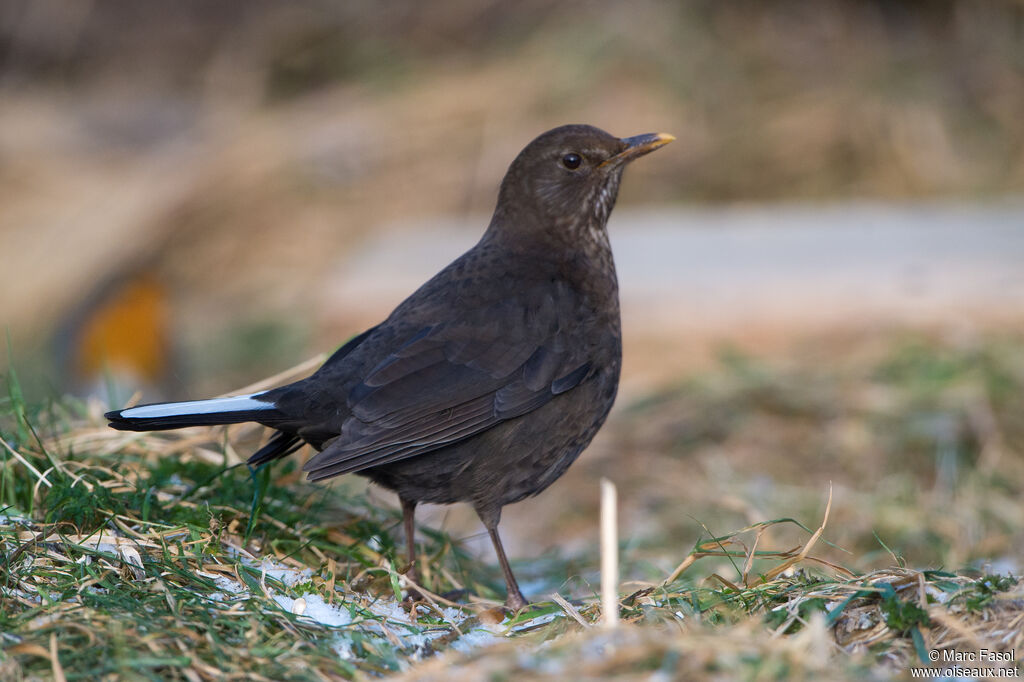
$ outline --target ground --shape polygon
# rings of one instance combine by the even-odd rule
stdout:
[[[911,674],[912,666],[970,665],[1012,669],[1021,646],[1024,597],[1019,582],[1022,515],[1019,450],[1024,438],[1019,406],[1024,377],[1020,338],[1004,332],[960,341],[918,334],[857,342],[831,367],[807,354],[761,361],[734,351],[673,388],[632,400],[609,424],[605,444],[575,466],[577,479],[555,484],[565,512],[544,522],[544,533],[559,536],[561,549],[538,555],[522,537],[514,564],[534,605],[509,617],[500,611],[501,577],[489,555],[473,556],[460,536],[424,526],[420,550],[427,600],[411,612],[398,598],[406,585],[398,511],[350,480],[320,487],[301,483],[295,463],[251,473],[237,462],[259,433],[247,427],[154,435],[116,433],[103,427],[98,405],[64,402],[29,411],[9,376],[2,497],[4,676],[16,679],[88,675],[213,678],[225,673],[279,679],[320,679],[398,673],[416,678],[501,678],[525,672],[544,678],[641,678],[653,673],[697,679],[883,679]],[[622,538],[621,628],[611,633],[600,628],[596,515],[586,481],[599,473],[619,483]],[[553,506],[544,496],[517,506],[531,515]],[[997,653],[994,661],[976,659],[984,649]]]

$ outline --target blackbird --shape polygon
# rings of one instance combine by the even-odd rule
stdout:
[[[355,472],[399,494],[411,570],[415,576],[414,514],[417,503],[470,503],[490,534],[507,586],[507,608],[518,609],[526,605],[506,557],[497,529],[502,507],[541,492],[567,470],[602,425],[615,399],[621,366],[621,332],[617,280],[606,227],[626,164],[675,139],[669,134],[646,134],[621,139],[589,125],[567,125],[548,131],[529,143],[511,164],[501,184],[493,217],[481,240],[402,302],[385,321],[348,341],[314,374],[295,383],[263,392],[218,399],[146,405],[106,413],[115,429],[141,431],[256,421],[277,431],[248,461],[255,466],[288,455],[305,443],[320,451],[303,466],[312,481]]]

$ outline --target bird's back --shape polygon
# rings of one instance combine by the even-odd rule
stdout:
[[[529,415],[559,396],[561,405],[574,401],[577,385],[595,380],[612,390],[603,402],[596,394],[584,401],[602,420],[613,399],[622,355],[615,269],[575,257],[567,262],[552,261],[550,253],[526,256],[484,239],[413,293],[385,321],[362,336],[352,348],[343,348],[314,375],[271,395],[279,410],[295,419],[291,425],[302,439],[327,449],[310,471],[314,478],[367,469],[395,462],[437,456],[431,453],[474,438],[504,422]]]

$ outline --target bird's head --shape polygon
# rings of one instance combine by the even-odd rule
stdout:
[[[621,139],[591,125],[565,125],[544,133],[528,144],[512,163],[502,183],[495,218],[506,224],[502,226],[503,231],[540,230],[558,232],[571,239],[579,236],[578,232],[603,231],[616,199],[623,170],[628,163],[672,141],[675,137],[664,133],[652,133]]]

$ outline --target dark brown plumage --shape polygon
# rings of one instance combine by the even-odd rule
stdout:
[[[559,477],[594,437],[615,400],[621,362],[621,337],[617,282],[606,226],[626,163],[673,140],[670,135],[652,134],[620,139],[591,126],[570,124],[540,135],[517,156],[502,182],[494,215],[481,241],[414,292],[385,321],[348,342],[308,379],[262,393],[225,399],[145,406],[107,413],[113,428],[141,431],[254,420],[278,430],[273,439],[248,460],[255,465],[288,455],[306,441],[320,452],[304,465],[312,481],[356,472],[397,493],[402,502],[410,561],[414,562],[413,517],[416,503],[470,502],[489,531],[507,583],[509,608],[526,605],[510,569],[497,532],[502,507],[541,491]]]

